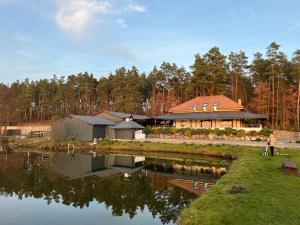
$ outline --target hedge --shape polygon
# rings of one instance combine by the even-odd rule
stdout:
[[[144,131],[146,135],[153,134],[174,135],[178,134],[190,137],[193,135],[205,135],[214,134],[218,136],[235,136],[239,138],[242,138],[246,136],[252,137],[259,136],[267,137],[274,132],[273,131],[273,130],[265,128],[258,132],[255,131],[245,132],[246,131],[241,129],[239,130],[231,128],[219,129],[220,128],[210,129],[193,129],[189,128],[159,127],[148,127],[150,126],[146,127]]]

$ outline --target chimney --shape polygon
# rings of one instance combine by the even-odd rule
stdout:
[[[242,102],[240,97],[238,100],[238,104],[241,106],[242,106]]]

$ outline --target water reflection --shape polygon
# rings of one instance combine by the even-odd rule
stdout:
[[[64,154],[11,153],[6,157],[0,154],[0,204],[3,196],[11,197],[15,196],[20,200],[28,198],[32,198],[45,201],[49,204],[56,203],[74,208],[89,209],[91,204],[111,210],[111,214],[115,217],[128,216],[131,220],[129,224],[134,224],[134,219],[138,213],[147,216],[153,220],[151,224],[171,224],[175,222],[181,210],[188,206],[198,193],[195,191],[200,190],[198,183],[203,182],[214,182],[217,177],[214,173],[202,172],[202,165],[184,165],[180,162],[174,162],[169,160],[149,159],[139,156],[104,155],[100,156],[79,154],[72,155]],[[51,214],[47,218],[41,218],[36,224],[45,220],[51,220]],[[7,219],[4,214],[0,216],[3,220]],[[225,168],[216,167],[218,171]],[[119,224],[127,224],[121,220]]]

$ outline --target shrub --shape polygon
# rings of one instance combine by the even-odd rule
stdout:
[[[153,128],[152,130],[152,134],[161,134],[161,128]]]
[[[148,126],[144,129],[144,133],[147,135],[152,134],[153,130],[152,127]]]
[[[169,135],[170,133],[170,128],[166,127],[165,128],[161,128],[160,134],[161,133],[162,134]]]
[[[197,135],[198,133],[198,129],[191,129],[191,135]]]
[[[185,135],[183,136],[191,137],[192,135],[192,131],[190,129],[186,129],[183,134]]]
[[[211,132],[210,131],[209,129],[195,129],[194,132],[194,134],[203,135],[207,135]]]
[[[243,130],[239,130],[235,132],[237,133],[234,135],[238,138],[242,138],[245,137],[245,133],[247,133]]]
[[[256,131],[251,131],[247,133],[247,135],[252,137],[257,136],[258,132]]]
[[[273,134],[273,130],[271,129],[265,128],[258,132],[259,135],[266,137],[271,136],[269,135]]]
[[[210,129],[210,133],[216,134],[218,136],[222,136],[224,134],[223,130],[218,129],[220,128],[216,128],[214,129]]]
[[[237,130],[232,128],[225,128],[223,131],[223,133],[227,136],[236,135],[237,134]]]
[[[174,135],[178,133],[178,129],[173,127],[173,128],[170,129],[171,136],[172,135]]]

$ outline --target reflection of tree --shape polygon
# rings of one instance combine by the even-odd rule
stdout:
[[[167,178],[156,174],[143,172],[136,173],[128,181],[121,176],[106,180],[101,180],[95,177],[86,177],[72,181],[68,181],[64,178],[57,175],[48,168],[48,163],[41,163],[39,158],[30,160],[31,170],[28,164],[26,155],[13,153],[8,157],[7,161],[1,161],[0,180],[0,195],[6,195],[10,196],[15,195],[20,199],[30,197],[44,199],[49,205],[53,202],[60,202],[66,205],[83,208],[89,206],[90,202],[95,201],[102,203],[108,208],[111,207],[113,216],[121,216],[126,213],[132,218],[136,215],[138,210],[143,211],[146,206],[155,218],[157,215],[163,223],[175,222],[178,214],[195,196],[177,187],[168,184]]]

